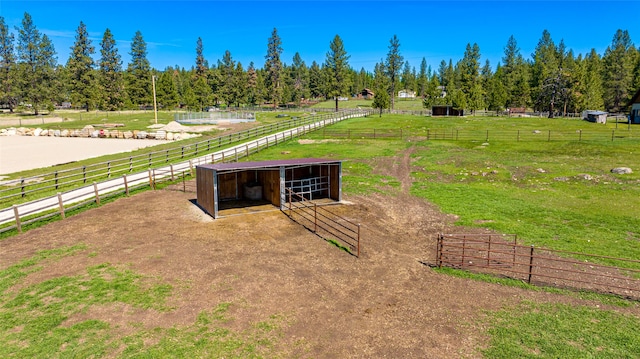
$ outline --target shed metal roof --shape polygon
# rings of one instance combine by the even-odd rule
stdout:
[[[218,171],[230,171],[248,169],[255,169],[274,168],[294,166],[313,165],[322,164],[341,163],[341,160],[337,160],[313,158],[300,158],[296,159],[274,160],[268,161],[246,162],[240,162],[224,163],[200,165],[195,167],[210,169]]]

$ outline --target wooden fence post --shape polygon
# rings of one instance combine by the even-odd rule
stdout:
[[[13,205],[14,214],[16,223],[16,228],[17,226],[18,233],[22,233],[22,231],[18,207],[17,205]]]
[[[148,170],[149,182],[150,187],[151,189],[155,189],[153,183],[152,173],[151,170]]]
[[[57,195],[59,206],[59,208],[61,219],[65,219],[65,212],[62,197],[60,192],[58,192]]]
[[[100,198],[97,183],[94,181],[93,183],[94,191],[96,199],[96,204],[99,205],[100,205]]]
[[[125,190],[125,193],[128,197],[129,195],[129,190],[128,186],[127,175],[125,174],[124,173],[123,178]]]
[[[193,176],[193,165],[192,160],[189,160],[189,166],[190,172],[190,176]]]
[[[314,203],[314,233],[317,233],[317,205],[318,204]]]

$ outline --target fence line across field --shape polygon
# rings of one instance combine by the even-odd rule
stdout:
[[[631,298],[640,299],[640,269],[631,268],[640,266],[640,260],[603,256],[521,245],[517,244],[514,236],[479,234],[439,234],[437,241],[435,265],[439,267],[451,267],[504,276],[532,283],[558,287],[565,287],[609,293]]]
[[[321,120],[266,136],[222,150],[185,161],[156,168],[141,172],[125,175],[100,182],[94,182],[90,185],[60,193],[53,196],[17,205],[0,210],[0,225],[16,222],[14,225],[1,228],[0,233],[13,229],[21,230],[21,226],[25,224],[24,217],[28,217],[29,223],[39,220],[46,216],[50,217],[52,212],[58,213],[62,207],[86,202],[84,201],[99,203],[101,196],[119,194],[132,188],[149,186],[153,188],[155,183],[160,180],[170,178],[180,172],[187,172],[192,173],[195,166],[209,163],[232,162],[264,149],[303,135],[334,123],[351,118],[367,116],[370,111],[345,111],[326,116]],[[44,216],[36,216],[43,212]],[[63,219],[65,214],[59,214]]]

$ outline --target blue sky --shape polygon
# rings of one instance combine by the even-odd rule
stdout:
[[[323,62],[331,40],[337,33],[342,38],[352,67],[372,71],[374,64],[386,56],[390,39],[395,35],[399,37],[401,55],[418,69],[423,56],[432,68],[436,70],[441,60],[453,59],[454,63],[462,57],[467,43],[478,43],[483,63],[488,58],[494,68],[500,60],[509,36],[514,35],[524,56],[529,59],[544,29],[548,30],[556,44],[562,39],[577,54],[585,54],[593,47],[602,55],[617,29],[628,30],[637,47],[640,43],[640,1],[376,1],[205,1],[94,1],[90,0],[60,1],[0,0],[0,14],[13,32],[20,25],[25,11],[31,15],[37,28],[51,38],[58,54],[58,63],[66,63],[80,20],[85,23],[96,48],[96,60],[99,55],[99,44],[106,27],[114,34],[125,67],[129,60],[130,42],[136,31],[140,30],[147,44],[148,58],[154,68],[162,70],[168,66],[192,67],[195,63],[195,47],[198,36],[203,40],[205,57],[211,64],[222,58],[225,50],[229,50],[234,60],[242,62],[245,69],[252,60],[258,68],[263,66],[268,40],[275,26],[282,41],[282,61],[291,64],[294,53],[298,52],[309,66],[312,61]]]

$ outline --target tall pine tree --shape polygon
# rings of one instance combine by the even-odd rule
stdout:
[[[81,105],[87,112],[94,108],[97,100],[96,81],[96,75],[92,56],[95,52],[95,48],[91,44],[85,24],[81,21],[76,33],[75,42],[71,49],[71,53],[67,63],[67,67],[69,82],[70,97],[72,104]]]
[[[133,107],[147,105],[152,104],[152,83],[151,76],[152,76],[150,64],[147,58],[147,47],[141,32],[137,31],[132,40],[130,53],[131,59],[128,65],[126,75],[127,84],[126,88],[129,101]]]
[[[25,12],[21,27],[17,28],[18,34],[17,51],[18,69],[18,84],[19,94],[23,102],[31,106],[37,116],[41,108],[47,108],[52,109],[53,105],[51,100],[54,96],[53,92],[53,88],[56,64],[55,50],[53,45],[49,38],[45,35],[41,35],[34,24],[30,15]]]
[[[404,63],[404,57],[400,53],[399,49],[400,45],[399,40],[395,34],[390,41],[389,50],[386,60],[385,65],[385,72],[389,79],[390,103],[392,111],[394,108],[396,92],[397,84],[398,86],[400,72]]]
[[[16,84],[16,59],[14,49],[14,35],[10,32],[8,27],[5,23],[4,18],[0,16],[0,102],[9,108],[10,112],[13,113],[17,100],[15,82]]]
[[[349,70],[349,66],[348,61],[350,57],[344,48],[343,42],[339,35],[335,35],[334,39],[330,43],[330,50],[327,52],[325,62],[324,64],[327,72],[327,80],[326,84],[327,88],[326,92],[327,96],[335,98],[335,111],[338,112],[339,102],[339,97],[347,94],[350,85]]]
[[[104,33],[100,46],[101,47],[100,54],[98,79],[100,92],[98,104],[101,109],[109,111],[114,111],[122,108],[125,100],[124,80],[122,68],[122,61],[117,49],[115,40],[109,28],[107,28]]]
[[[280,37],[278,36],[277,29],[274,28],[270,37],[268,40],[265,68],[266,72],[265,85],[269,98],[272,103],[274,108],[277,108],[282,99],[283,91],[283,65],[280,59],[283,50]]]
[[[633,74],[635,62],[635,49],[627,30],[617,30],[613,38],[612,43],[606,50],[603,58],[604,68],[604,93],[605,105],[610,112],[618,112],[623,111],[634,92],[633,85]]]

